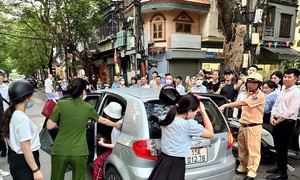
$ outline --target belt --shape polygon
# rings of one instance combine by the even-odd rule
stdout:
[[[241,124],[242,127],[251,127],[261,125],[263,124],[259,124],[253,123],[251,124]]]

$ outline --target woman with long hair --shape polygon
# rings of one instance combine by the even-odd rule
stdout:
[[[162,132],[161,145],[161,154],[149,178],[151,180],[163,179],[166,180],[183,180],[185,175],[185,157],[187,157],[192,144],[192,137],[195,136],[206,138],[211,138],[214,134],[212,125],[208,116],[202,103],[198,101],[197,97],[190,93],[183,96],[180,100],[167,114],[164,120],[160,122]],[[202,118],[204,123],[204,127],[196,121],[195,122],[194,118],[198,112],[202,115]]]
[[[33,92],[35,92],[34,88],[26,81],[21,80],[15,82],[10,85],[8,91],[11,104],[5,112],[4,114],[4,118],[2,123],[3,127],[3,137],[8,139],[8,143],[11,149],[10,152],[10,172],[14,180],[43,180],[43,175],[40,169],[39,153],[40,145],[39,132],[38,128],[30,119],[25,112],[27,109],[32,107],[34,103],[33,98]]]
[[[63,180],[64,178],[65,170],[69,164],[72,168],[72,179],[81,180],[85,180],[86,176],[88,153],[88,149],[86,137],[86,127],[89,120],[92,119],[98,122],[108,126],[112,126],[118,128],[116,129],[121,129],[121,124],[113,122],[107,119],[100,116],[99,115],[92,105],[82,100],[86,94],[86,83],[83,79],[79,78],[75,78],[68,84],[67,91],[70,96],[70,98],[59,100],[52,113],[47,123],[47,129],[53,129],[59,122],[59,128],[58,133],[52,148],[51,157],[51,163],[52,167],[51,176],[51,180]]]
[[[269,80],[265,82],[264,81],[262,88],[263,93],[264,93],[266,98],[265,107],[264,111],[263,122],[269,124],[270,122],[271,112],[274,105],[276,101],[278,95],[275,91],[276,88],[277,90],[277,86],[274,81]]]
[[[277,88],[275,88],[275,93],[277,93],[277,94],[286,88],[285,87],[283,84],[283,75],[281,71],[274,71],[270,76],[270,80],[274,82],[277,86]]]

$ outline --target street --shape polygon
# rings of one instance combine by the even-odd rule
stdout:
[[[34,123],[41,129],[44,122],[44,118],[41,114],[42,109],[46,100],[46,96],[43,92],[42,90],[38,90],[38,92],[34,94],[34,96],[35,104],[33,108],[27,110],[26,112]],[[274,154],[269,157],[264,157],[261,161],[261,162],[256,179],[259,180],[265,179],[265,178],[268,174],[264,172],[268,169],[272,169],[275,165]],[[41,170],[44,176],[44,179],[48,180],[50,179],[51,167],[51,157],[43,151],[40,150],[40,152]],[[291,180],[296,180],[300,179],[300,157],[298,154],[298,156],[291,154],[289,157],[289,164],[296,169],[292,172],[288,170],[289,178]],[[8,171],[9,168],[7,162],[7,157],[3,158],[1,156],[0,161],[0,168],[4,170]],[[71,171],[65,174],[65,179],[67,180],[71,180],[72,176]],[[235,175],[234,180],[239,180],[244,179],[245,175]],[[87,178],[88,180],[92,179],[90,173],[91,172],[87,172]],[[7,176],[9,177],[5,177],[2,179],[8,180],[12,180],[12,176]]]

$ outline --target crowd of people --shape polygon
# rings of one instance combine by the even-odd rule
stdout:
[[[241,119],[238,137],[238,147],[239,165],[235,174],[246,174],[245,180],[255,179],[261,158],[260,147],[261,143],[262,123],[268,123],[272,125],[275,148],[277,153],[277,163],[275,168],[266,172],[271,173],[266,179],[287,179],[287,148],[290,136],[294,130],[300,107],[300,90],[297,85],[300,74],[299,69],[289,69],[284,72],[276,71],[271,74],[270,79],[263,79],[262,75],[258,73],[258,67],[254,64],[247,68],[247,73],[240,73],[238,80],[234,82],[234,72],[230,70],[225,70],[221,79],[220,71],[216,70],[210,74],[200,71],[196,76],[187,77],[183,85],[183,80],[181,76],[174,77],[170,74],[165,74],[164,83],[156,71],[152,72],[152,79],[148,82],[147,77],[136,78],[132,76],[131,83],[127,86],[124,77],[115,76],[111,88],[157,88],[162,89],[169,87],[176,89],[180,94],[184,94],[179,102],[169,112],[164,120],[160,122],[162,133],[162,154],[159,158],[149,179],[160,179],[166,177],[174,177],[174,179],[184,179],[185,165],[184,157],[188,154],[192,136],[200,136],[204,138],[211,138],[214,134],[212,126],[203,106],[193,93],[205,93],[222,94],[229,102],[219,107],[222,112],[226,108],[233,108],[230,116]],[[72,165],[73,173],[73,179],[86,179],[87,160],[88,152],[85,130],[88,120],[92,119],[96,122],[113,127],[111,144],[100,138],[98,144],[112,149],[120,134],[120,130],[123,122],[120,103],[112,102],[104,109],[104,117],[100,116],[93,106],[83,101],[86,94],[99,88],[96,78],[92,76],[92,82],[85,78],[75,78],[69,81],[63,79],[60,83],[62,93],[66,98],[58,101],[50,118],[47,123],[47,129],[54,129],[59,123],[60,129],[52,148],[51,157],[51,179],[59,180],[64,178],[64,174],[68,164]],[[34,103],[33,98],[34,88],[28,81],[15,81],[9,87],[3,83],[5,72],[0,69],[0,89],[1,97],[11,104],[3,103],[4,114],[2,122],[2,137],[9,140],[10,154],[10,173],[0,169],[0,179],[4,176],[11,174],[14,179],[34,179],[39,180],[44,179],[43,174],[40,170],[39,153],[40,144],[38,128],[25,113],[26,109],[33,107]],[[95,162],[94,169],[94,179],[103,179],[103,162],[112,151],[108,151],[98,157]],[[56,91],[53,85],[53,77],[50,73],[45,82],[45,92],[49,98]],[[198,124],[193,119],[198,112],[203,116],[204,126]],[[6,156],[6,143],[1,141],[1,156]],[[182,143],[186,144],[184,149],[180,148],[176,151],[168,152],[169,146],[173,148],[182,147]],[[173,129],[181,129],[180,134],[174,134]],[[165,168],[173,170],[168,173],[161,170]],[[183,128],[188,126],[194,128]],[[174,163],[179,166],[174,167]]]

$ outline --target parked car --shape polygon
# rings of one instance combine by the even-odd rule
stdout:
[[[122,107],[122,112],[124,121],[121,134],[110,156],[105,160],[104,168],[105,180],[113,179],[118,180],[143,180],[148,178],[160,153],[160,145],[161,131],[159,125],[159,121],[163,119],[174,104],[160,101],[159,96],[161,90],[155,89],[132,89],[127,88],[123,89],[107,89],[99,90],[88,95],[84,100],[94,105],[100,115],[103,115],[103,110],[111,101],[118,102]],[[186,168],[185,179],[190,180],[194,179],[229,180],[233,179],[236,161],[232,154],[233,138],[224,115],[220,112],[216,103],[209,98],[202,96],[201,101],[205,106],[208,115],[213,125],[215,134],[213,138],[209,139],[197,137],[193,139],[192,147],[189,155],[186,159]],[[107,150],[98,146],[96,138],[100,136],[110,140],[110,135],[112,128],[91,121],[88,125],[87,130],[87,136],[89,151],[90,152],[88,162],[92,166],[96,157]],[[199,123],[203,123],[200,115],[194,117]]]

